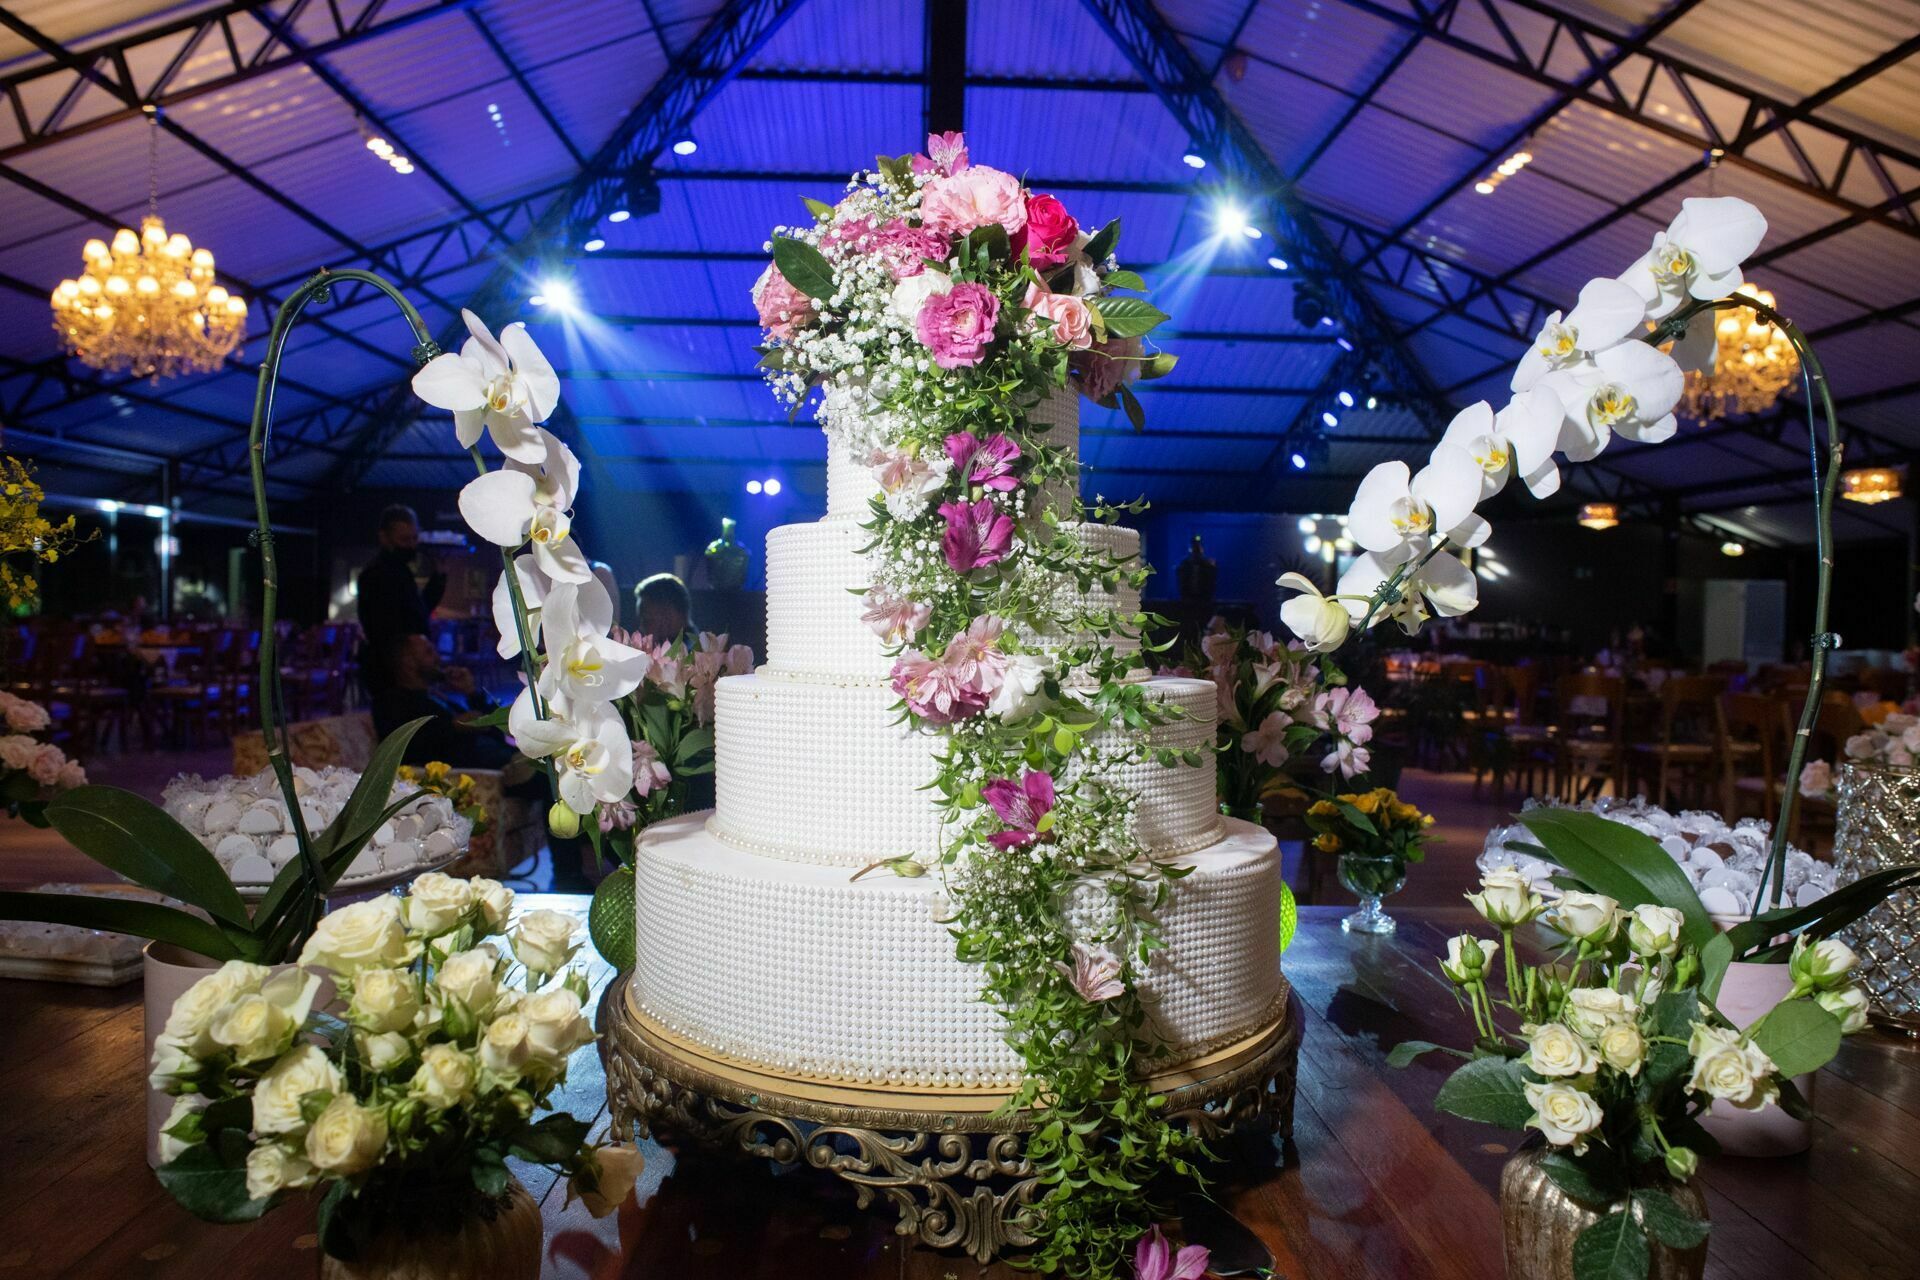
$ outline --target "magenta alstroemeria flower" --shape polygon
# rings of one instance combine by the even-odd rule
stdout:
[[[1002,850],[1023,848],[1036,842],[1041,837],[1040,823],[1051,811],[1056,800],[1053,775],[1043,771],[1025,771],[1020,782],[1005,778],[992,780],[982,788],[981,795],[1008,828],[989,837],[990,843]]]
[[[1210,1250],[1204,1246],[1187,1245],[1175,1252],[1156,1224],[1138,1242],[1134,1261],[1136,1280],[1199,1280],[1206,1272],[1210,1259]]]
[[[1004,434],[996,434],[983,441],[970,432],[960,432],[948,436],[945,441],[945,452],[966,485],[977,485],[990,490],[1008,492],[1017,488],[1020,480],[1012,474],[1013,465],[1023,456],[1018,444]]]
[[[1014,521],[987,497],[971,503],[947,502],[937,509],[947,522],[941,546],[949,566],[955,573],[965,573],[997,563],[1005,557],[1014,533]]]
[[[949,665],[919,652],[910,650],[895,660],[891,676],[891,687],[906,703],[913,715],[931,724],[947,725],[985,710],[988,698],[966,684]]]
[[[1100,1002],[1124,995],[1125,987],[1121,976],[1122,962],[1112,951],[1105,947],[1090,947],[1082,942],[1075,942],[1071,949],[1072,963],[1056,960],[1055,965],[1068,978],[1076,993],[1089,1002]]]

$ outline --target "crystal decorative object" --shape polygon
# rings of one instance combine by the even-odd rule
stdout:
[[[1716,357],[1712,371],[1688,371],[1678,415],[1695,423],[1704,423],[1729,414],[1752,414],[1770,408],[1799,375],[1800,361],[1785,333],[1750,308],[1739,307],[1720,311],[1715,319]],[[1747,288],[1741,291],[1772,309],[1775,297],[1765,289]]]
[[[1406,864],[1401,859],[1389,856],[1371,856],[1355,853],[1344,853],[1339,856],[1337,871],[1340,882],[1360,899],[1360,909],[1342,919],[1342,931],[1382,934],[1395,932],[1398,924],[1382,910],[1381,899],[1399,890],[1405,884]]]
[[[1910,863],[1920,839],[1920,769],[1847,764],[1839,770],[1834,859],[1843,883],[1889,867]],[[1843,936],[1861,957],[1861,974],[1870,994],[1874,1015],[1912,1030],[1920,1029],[1920,891],[1909,889],[1897,893],[1847,929]]]

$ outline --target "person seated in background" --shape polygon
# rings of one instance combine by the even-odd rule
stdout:
[[[697,635],[692,625],[690,593],[682,580],[670,573],[659,573],[643,580],[635,587],[636,619],[634,635],[644,637],[656,644],[683,641],[690,648],[697,646]]]
[[[413,576],[419,541],[418,518],[412,508],[397,503],[382,510],[377,531],[380,551],[360,572],[356,586],[358,619],[365,638],[366,656],[362,662],[362,675],[370,693],[377,695],[393,678],[384,661],[401,637],[427,634],[432,613],[442,598],[447,585],[446,575],[432,565],[424,587]]]
[[[402,760],[416,766],[439,760],[455,768],[503,770],[519,756],[500,729],[475,727],[464,722],[493,709],[493,701],[476,686],[471,672],[461,667],[442,668],[437,648],[425,634],[404,633],[388,636],[380,659],[390,678],[371,700],[376,733],[382,739],[412,720],[424,717],[428,720],[412,738]]]

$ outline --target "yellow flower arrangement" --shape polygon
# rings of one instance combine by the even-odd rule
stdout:
[[[431,761],[423,767],[401,766],[397,771],[397,778],[449,799],[457,812],[472,823],[472,835],[477,837],[485,833],[489,825],[489,816],[477,793],[477,785],[472,777],[465,773],[454,775],[450,765],[440,761]]]
[[[11,456],[0,454],[0,556],[19,555],[30,557],[29,564],[52,564],[80,541],[73,515],[56,525],[39,512],[45,496],[27,464]],[[39,581],[31,570],[0,562],[0,596],[11,613],[31,609],[39,599]]]

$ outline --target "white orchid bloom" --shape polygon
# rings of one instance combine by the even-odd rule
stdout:
[[[559,377],[520,321],[507,325],[497,340],[478,317],[463,308],[461,313],[471,335],[459,353],[442,353],[417,372],[412,381],[413,392],[428,404],[454,412],[457,437],[463,447],[472,448],[484,429],[505,456],[527,464],[540,464],[546,452],[538,425],[552,414],[559,399]]]
[[[1553,312],[1515,369],[1510,388],[1517,393],[1530,390],[1551,374],[1590,366],[1594,354],[1619,344],[1642,328],[1647,316],[1647,301],[1623,280],[1603,278],[1589,281],[1582,289],[1576,306],[1568,313]]]
[[[559,583],[546,596],[542,611],[541,626],[549,660],[539,676],[540,691],[550,702],[561,701],[574,707],[605,703],[624,696],[638,687],[653,663],[649,654],[608,638],[613,616],[612,599],[598,579],[589,578],[586,583]]]
[[[549,432],[539,429],[545,461],[537,466],[510,459],[500,470],[487,472],[465,485],[458,498],[462,516],[478,535],[496,545],[514,549],[529,541],[538,568],[555,582],[584,583],[593,577],[587,560],[570,534],[570,509],[578,489],[581,464],[570,449]]]
[[[519,656],[522,648],[518,623],[506,574],[504,570],[496,582],[491,601],[493,619],[499,635],[497,650],[501,657],[509,660]],[[522,554],[514,559],[513,564],[519,579],[522,601],[529,615],[530,627],[539,627],[538,613],[553,583],[539,568],[532,554]]]
[[[1440,443],[1463,449],[1481,469],[1481,501],[1502,491],[1511,475],[1519,475],[1535,498],[1546,498],[1559,490],[1560,476],[1552,455],[1557,446],[1564,410],[1556,393],[1548,386],[1541,386],[1513,397],[1496,415],[1489,403],[1481,401],[1459,412],[1449,424]]]
[[[1400,600],[1384,605],[1374,614],[1373,624],[1391,618],[1409,634],[1415,634],[1431,616],[1453,617],[1468,613],[1477,606],[1477,584],[1471,571],[1454,555],[1444,552],[1434,555],[1399,584]],[[1357,557],[1340,579],[1336,592],[1357,624],[1366,614],[1367,602],[1398,567],[1373,553]]]
[[[573,812],[584,816],[593,813],[597,804],[626,800],[633,787],[633,754],[631,741],[619,712],[606,703],[590,703],[575,709],[558,700],[549,701],[547,718],[537,715],[531,690],[524,689],[509,710],[509,730],[522,753],[534,758],[554,758],[561,801]]]
[[[1673,436],[1678,426],[1673,412],[1684,390],[1684,374],[1671,356],[1644,342],[1632,340],[1595,354],[1591,367],[1552,374],[1547,383],[1560,400],[1565,411],[1558,447],[1574,462],[1590,460],[1606,448],[1614,432],[1641,443],[1657,443]]]
[[[1767,220],[1757,207],[1738,197],[1685,198],[1681,210],[1665,231],[1656,233],[1651,249],[1620,278],[1644,300],[1649,318],[1657,320],[1668,316],[1689,298],[1707,300],[1723,297],[1741,286],[1744,260],[1755,251],[1767,232]]]
[[[1438,536],[1444,536],[1460,546],[1476,546],[1485,541],[1491,529],[1473,510],[1481,494],[1483,470],[1465,449],[1444,442],[1434,449],[1431,461],[1416,475],[1402,461],[1381,462],[1362,480],[1349,513],[1349,535],[1366,550],[1379,554],[1385,563],[1396,565],[1424,553]]]
[[[1279,578],[1276,585],[1299,592],[1280,606],[1281,622],[1302,641],[1310,652],[1328,652],[1339,648],[1347,638],[1351,624],[1349,610],[1338,600],[1323,595],[1315,583],[1299,572],[1288,572]]]

